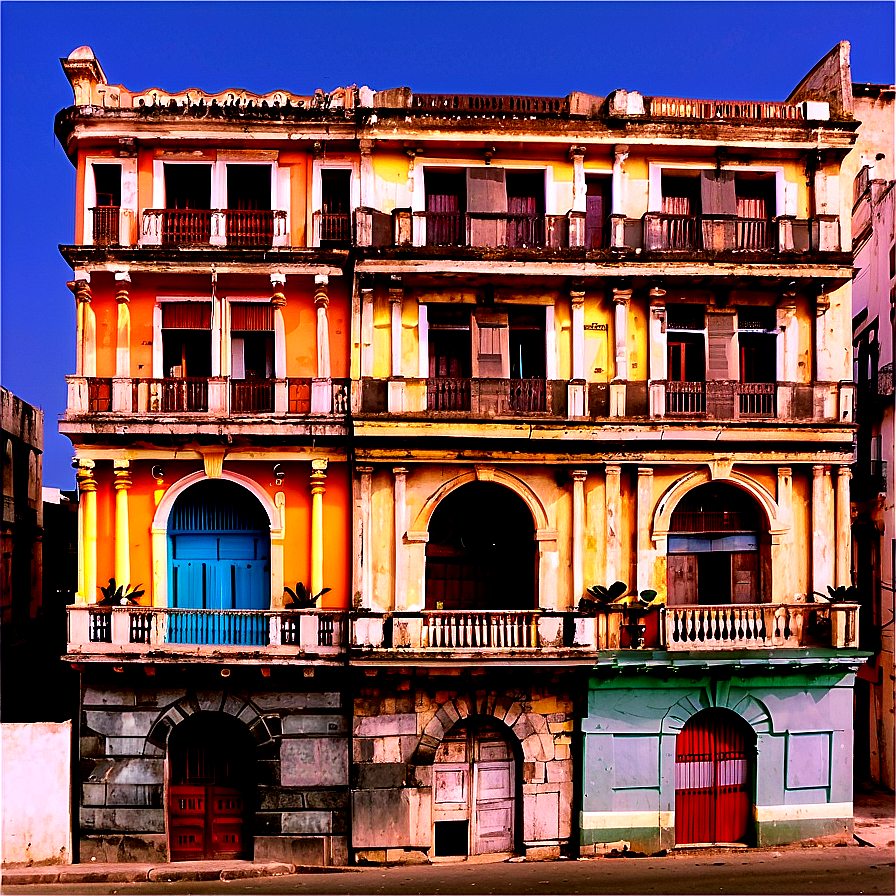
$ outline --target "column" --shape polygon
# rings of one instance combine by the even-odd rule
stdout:
[[[328,293],[328,275],[315,275],[315,284],[314,302],[316,311],[317,325],[317,377],[328,379],[331,375],[328,319],[327,312],[329,302]]]
[[[406,580],[404,557],[403,541],[406,530],[406,482],[407,468],[397,466],[393,469],[394,485],[394,554],[393,577],[393,610],[400,611],[406,609]]]
[[[584,360],[584,305],[585,291],[577,282],[570,291],[571,313],[571,365],[572,381],[568,387],[568,412],[571,417],[586,415]]]
[[[571,474],[573,487],[572,502],[572,590],[571,608],[576,608],[584,593],[584,554],[585,532],[585,513],[584,484],[587,477],[587,470],[573,470]]]
[[[651,517],[653,505],[653,469],[649,467],[639,467],[637,473],[637,549],[636,590],[639,592],[646,589],[660,590],[654,581],[654,561],[655,553],[651,536]]]
[[[569,151],[569,156],[573,163],[573,202],[568,218],[569,231],[568,246],[573,247],[585,246],[585,223],[587,211],[587,187],[585,177],[584,164],[585,146],[572,146]]]
[[[94,461],[80,458],[76,475],[79,488],[79,526],[81,538],[81,560],[79,567],[80,592],[76,602],[83,604],[95,603],[97,599],[97,507],[96,497],[97,485],[94,473],[95,467]]]
[[[285,278],[281,275],[271,275],[271,281],[273,292],[270,301],[273,311],[274,339],[274,413],[285,414],[288,410],[288,389],[286,365],[286,350],[285,327],[283,316],[283,309],[286,304],[286,298],[283,291],[285,287]]]
[[[812,575],[811,590],[827,595],[827,586],[834,584],[834,537],[833,498],[830,468],[823,465],[814,465],[812,469],[813,475],[812,504]]]
[[[126,272],[118,272],[114,275],[118,288],[116,295],[117,309],[116,366],[112,392],[112,410],[120,412],[130,412],[132,408],[132,397],[130,361],[130,344],[131,334],[129,300],[130,275]]]
[[[91,291],[88,275],[84,274],[76,279],[67,283],[68,288],[73,292],[77,305],[77,316],[76,375],[83,377],[96,377],[96,330],[95,315],[91,307]]]
[[[772,603],[788,603],[795,600],[796,592],[793,584],[795,560],[792,553],[793,549],[792,469],[788,467],[779,467],[777,471],[777,487],[776,500],[778,507],[778,519],[786,531],[777,536],[773,535],[771,547]]]
[[[372,593],[372,553],[374,540],[372,530],[372,480],[373,466],[365,465],[356,468],[360,478],[359,493],[359,524],[360,532],[358,552],[360,569],[357,586],[360,593],[360,607],[364,609],[372,609],[373,605]]]
[[[650,396],[649,414],[653,417],[663,417],[665,413],[665,383],[667,379],[667,355],[665,298],[666,290],[655,285],[649,292],[650,301],[649,314],[649,346],[648,373]]]
[[[612,195],[611,200],[612,206],[610,243],[611,247],[625,247],[625,226],[626,216],[624,163],[628,156],[628,145],[617,145],[614,149],[614,157],[612,175]]]
[[[362,377],[371,377],[373,372],[374,294],[373,287],[374,283],[372,275],[360,275],[361,330],[360,361],[360,373]]]
[[[776,325],[779,332],[776,340],[777,418],[784,420],[791,417],[791,412],[794,384],[798,381],[799,341],[799,329],[796,316],[795,292],[789,291],[784,293],[776,309]]]
[[[372,150],[376,141],[365,139],[359,140],[360,160],[360,208],[375,208],[374,193],[374,172],[372,158]]]
[[[614,314],[615,358],[614,377],[610,385],[610,417],[624,417],[626,397],[625,391],[628,378],[628,370],[627,349],[628,331],[627,322],[629,305],[633,289],[613,287]]]
[[[388,408],[390,412],[400,412],[404,410],[404,399],[405,385],[402,379],[402,312],[404,295],[401,277],[394,275],[390,277],[389,296],[391,319],[391,378],[388,385]]]
[[[316,459],[311,461],[312,471],[310,477],[312,501],[310,593],[315,596],[325,587],[323,576],[323,541],[324,535],[323,512],[323,497],[325,490],[326,471],[328,463],[326,459]]]
[[[620,528],[621,522],[621,465],[609,464],[605,468],[606,512],[606,562],[605,585],[609,585],[618,580],[621,572],[621,549],[622,545]]]
[[[311,412],[329,414],[332,408],[331,397],[329,332],[327,310],[329,302],[328,295],[328,276],[316,274],[314,298],[317,322],[317,376],[312,380],[311,401]]]
[[[130,551],[128,501],[128,491],[132,484],[128,460],[113,462],[113,466],[115,497],[115,532],[114,555],[114,574],[117,585],[130,585]]]
[[[851,471],[848,465],[837,466],[835,514],[836,518],[835,554],[836,570],[835,587],[844,586],[848,587],[851,583],[851,530],[850,487]]]
[[[418,377],[421,379],[427,379],[429,375],[428,324],[428,306],[422,302],[418,304]]]
[[[403,288],[401,277],[397,276],[390,276],[389,297],[391,316],[391,377],[402,377],[402,319]]]
[[[822,288],[817,297],[815,304],[815,331],[814,336],[815,374],[814,379],[818,382],[830,382],[838,378],[833,375],[833,362],[831,346],[827,337],[828,319],[828,312],[830,308],[830,299]]]

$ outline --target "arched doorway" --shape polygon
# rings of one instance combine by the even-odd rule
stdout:
[[[493,482],[471,482],[450,493],[436,508],[431,517],[426,552],[426,582],[425,607],[431,610],[522,610],[537,608],[537,557],[534,524],[530,510],[522,498],[506,487]]]
[[[169,604],[172,608],[193,610],[270,609],[270,528],[267,516],[258,499],[245,488],[226,480],[204,480],[184,491],[174,503],[169,519]],[[266,619],[259,616],[225,620],[214,614],[189,614],[173,614],[169,620],[168,640],[177,643],[225,643],[264,644],[267,633]]]
[[[760,524],[760,511],[754,499],[741,489],[726,483],[711,482],[696,488],[683,497],[672,513],[668,541],[667,576],[667,601],[670,606],[705,604],[751,604],[763,601],[770,564],[769,541]]]
[[[443,739],[436,753],[433,769],[433,852],[435,856],[463,856],[514,851],[517,816],[517,765],[510,741],[498,728],[489,724],[465,720],[454,727]]]
[[[753,758],[755,754],[755,733],[739,715],[727,709],[708,709],[697,713],[686,724],[676,738],[675,783],[675,835],[677,844],[747,842],[751,814],[753,779]]]
[[[169,779],[168,812],[169,847],[172,860],[251,858],[246,822],[250,812],[254,785],[254,742],[245,725],[223,712],[197,712],[172,731],[168,741]]]

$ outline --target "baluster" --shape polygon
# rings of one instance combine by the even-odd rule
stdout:
[[[701,641],[701,642],[705,640],[705,630],[704,625],[705,621],[704,616],[704,610],[700,609],[695,614],[696,632],[697,640]]]
[[[464,620],[464,647],[473,647],[473,633],[474,617],[471,615],[467,615]]]
[[[785,640],[789,639],[791,635],[792,631],[790,623],[790,613],[789,609],[785,608],[784,615],[784,629],[783,633]]]
[[[715,641],[720,641],[722,636],[721,634],[720,617],[724,614],[724,610],[720,610],[715,608],[710,612],[711,622],[711,629],[712,636]]]
[[[765,608],[760,608],[758,612],[758,628],[757,635],[758,639],[764,643],[768,642],[768,633],[767,629]]]
[[[696,615],[696,610],[691,610],[689,611],[684,611],[686,614],[686,640],[693,642],[697,640]]]

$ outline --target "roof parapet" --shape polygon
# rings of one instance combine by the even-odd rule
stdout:
[[[853,117],[853,91],[850,66],[850,45],[848,41],[840,41],[834,48],[820,60],[792,91],[785,102],[790,103],[806,102],[808,106],[827,102],[834,117]],[[808,109],[806,118],[813,117]]]

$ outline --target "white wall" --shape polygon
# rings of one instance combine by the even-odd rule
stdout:
[[[23,864],[63,864],[72,862],[71,821],[71,721],[56,723],[7,723],[0,725],[0,744],[2,748],[2,861],[4,865]]]

